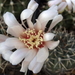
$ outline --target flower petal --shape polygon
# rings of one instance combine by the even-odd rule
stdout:
[[[63,12],[67,5],[67,3],[65,2],[63,2],[59,4],[58,9],[59,13]]]
[[[26,9],[22,11],[20,16],[21,20],[22,21],[29,18],[33,13],[34,12],[30,9]]]
[[[13,52],[9,50],[4,50],[6,51],[2,53],[2,57],[7,61],[9,61],[10,57],[11,56]]]
[[[25,47],[24,43],[19,40],[20,39],[14,38],[9,38],[5,41],[5,45],[12,48],[17,48],[18,49],[25,48]],[[11,44],[10,45],[10,43],[11,43]]]
[[[49,54],[48,49],[45,47],[44,47],[40,49],[39,50],[36,56],[37,58],[37,62],[44,62],[47,58]]]
[[[50,0],[52,1],[48,1],[48,5],[50,8],[50,6],[59,4],[59,3],[63,1],[61,0]]]
[[[35,66],[33,70],[33,74],[34,72],[35,74],[39,72],[40,72],[41,68],[42,69],[44,62],[39,63],[39,61]]]
[[[36,1],[32,0],[29,2],[29,3],[27,8],[32,10],[35,11],[37,9],[38,5],[38,3]]]
[[[16,37],[19,37],[21,34],[22,33],[24,32],[24,28],[23,27],[19,25],[19,26],[8,27],[7,32],[8,33]]]
[[[28,52],[26,57],[25,60],[26,61],[31,61],[34,57],[36,54],[36,50],[29,50],[29,52]]]
[[[21,72],[25,72],[28,68],[28,66],[30,62],[28,61],[23,61],[22,64],[20,71]]]
[[[71,0],[66,0],[66,3],[67,1],[69,11],[71,11],[72,7],[72,5]]]
[[[3,15],[5,23],[8,25],[7,33],[12,34],[10,35],[17,36],[18,37],[24,30],[20,24],[18,22],[13,14],[9,12],[7,12]]]
[[[23,72],[25,72],[27,70],[28,66],[31,61],[35,56],[36,55],[36,51],[34,50],[29,50],[29,52],[28,52],[26,57],[24,61],[22,62],[22,66],[20,71]]]
[[[1,43],[0,44],[0,54],[3,54],[7,52],[5,51],[12,49],[11,47],[6,46],[6,44],[7,43],[3,42]]]
[[[18,25],[20,25],[13,14],[9,12],[6,12],[3,16],[5,23],[10,27]]]
[[[73,13],[75,13],[75,3],[73,6]]]
[[[35,55],[35,57],[30,63],[28,68],[30,68],[28,69],[34,72],[32,73],[38,73],[41,69],[44,63],[45,62],[37,62],[37,57]]]
[[[75,5],[75,0],[71,0],[74,5]]]
[[[27,22],[30,29],[33,29],[34,27],[33,23],[31,22],[32,21],[27,19]]]
[[[30,0],[29,4],[28,5],[27,9],[29,9],[33,11],[32,15],[27,19],[30,19],[31,21],[32,17],[32,16],[35,11],[38,7],[38,3],[34,0]]]
[[[49,31],[58,23],[63,19],[63,16],[62,15],[58,15],[56,16],[55,16],[52,22],[48,31]]]
[[[46,42],[47,47],[51,50],[52,50],[56,47],[57,47],[60,41],[59,40],[57,41],[50,41]]]
[[[47,33],[43,35],[45,36],[43,37],[45,42],[46,41],[52,40],[55,35],[56,34],[51,33]]]
[[[41,24],[38,19],[35,20],[37,21],[35,25],[36,26],[34,26],[36,30],[41,30],[42,28]]]
[[[28,67],[29,70],[33,70],[33,68],[34,68],[37,61],[36,55],[34,58],[30,63]],[[33,66],[33,64],[34,64],[34,65]]]
[[[3,58],[8,61],[9,61],[10,56],[12,53],[13,52],[9,50],[11,49],[5,45],[5,42],[1,42],[3,43],[0,43],[0,54],[2,54]]]
[[[47,10],[43,11],[39,16],[38,19],[40,22],[42,26],[43,31],[44,30],[46,25],[48,21],[52,19],[57,15],[58,15],[57,6],[53,6]]]
[[[28,51],[30,51],[26,48],[22,48],[24,49],[19,49],[14,52],[13,53],[10,57],[10,63],[12,63],[12,65],[16,65],[20,63],[25,57],[26,56]]]
[[[4,35],[0,34],[0,43],[5,41],[8,37]]]

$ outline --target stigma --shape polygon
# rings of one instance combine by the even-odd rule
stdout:
[[[44,38],[43,40],[44,32],[41,30],[37,31],[34,29],[27,29],[29,30],[25,30],[21,35],[19,38],[19,40],[23,42],[28,49],[37,49],[37,50],[43,47],[44,47]]]

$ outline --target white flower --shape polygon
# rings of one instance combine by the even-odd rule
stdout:
[[[16,65],[20,63],[22,61],[23,61],[22,63],[21,70],[19,71],[24,72],[28,69],[27,68],[31,70],[35,73],[38,73],[41,69],[44,63],[44,62],[47,58],[49,54],[48,49],[49,48],[51,50],[55,48],[59,44],[59,40],[57,41],[51,41],[55,35],[56,34],[50,33],[48,32],[59,22],[63,19],[62,15],[58,14],[57,10],[57,6],[53,6],[47,10],[43,11],[36,20],[36,22],[34,25],[31,20],[31,19],[34,12],[38,6],[38,4],[33,0],[31,0],[29,4],[28,3],[28,8],[22,11],[21,15],[20,15],[22,23],[22,25],[19,23],[18,22],[12,13],[8,12],[7,12],[3,15],[5,23],[6,23],[8,27],[7,32],[8,33],[16,37],[7,37],[3,35],[0,34],[0,52],[5,60],[9,61],[12,65]],[[44,32],[46,25],[49,20],[52,20],[52,22],[47,33]],[[23,20],[25,20],[26,18],[29,28],[24,29],[22,26],[23,24],[26,27],[23,22]],[[17,49],[13,52],[12,49],[16,49],[15,48]]]
[[[52,0],[48,2],[48,5],[49,7],[53,5],[58,5],[58,10],[59,12],[63,12],[65,8],[70,14],[73,8],[73,12],[75,13],[75,0]]]

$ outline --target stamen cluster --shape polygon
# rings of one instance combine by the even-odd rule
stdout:
[[[20,38],[19,36],[19,40],[23,42],[27,48],[32,49],[41,49],[39,48],[44,47],[44,43],[43,36],[44,34],[42,30],[37,31],[34,29],[29,29],[25,31],[24,31],[22,35],[21,36]]]

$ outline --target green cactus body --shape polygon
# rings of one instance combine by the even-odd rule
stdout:
[[[21,11],[25,9],[29,1],[30,0],[0,0],[0,13],[3,14],[8,11],[9,12],[13,13],[13,15],[14,13],[16,17],[20,17],[19,16],[21,12]]]
[[[62,31],[60,30],[62,29],[57,29],[59,30],[55,29],[57,30],[53,31],[56,35],[57,36],[53,39],[58,40],[59,38],[60,42],[60,45],[59,43],[58,47],[53,50],[49,50],[50,53],[48,58],[45,63],[43,69],[46,73],[47,74],[48,74],[51,75],[49,74],[53,75],[59,72],[63,72],[62,71],[70,69],[75,67],[74,64],[75,66],[75,36],[73,32],[68,33],[66,30]]]
[[[75,33],[71,32],[69,33],[64,29],[64,31],[60,31],[63,29],[61,28],[57,29],[56,29],[52,32],[56,34],[55,38],[53,39],[58,40],[60,40],[60,45],[59,43],[58,47],[53,50],[49,50],[50,54],[49,52],[49,56],[44,65],[42,71],[43,71],[47,74],[45,75],[55,75],[57,73],[62,72],[64,71],[75,67],[74,64],[75,66]],[[25,9],[29,1],[30,0],[0,0],[0,20],[1,18],[0,23],[0,33],[2,34],[6,34],[6,31],[7,27],[4,22],[2,18],[1,17],[4,13],[8,11],[8,12],[12,12],[17,18],[18,20],[19,18],[19,14],[20,16],[21,11]],[[61,14],[65,14],[66,15],[62,15],[64,16],[64,20],[60,23],[62,26],[64,25],[71,26],[69,27],[71,28],[73,26],[74,22],[72,18],[73,18],[72,15],[68,14],[66,14],[64,12]],[[44,9],[46,8],[48,7],[44,7]],[[63,27],[66,27],[68,29],[66,26]],[[41,74],[44,75],[46,74]],[[41,9],[40,11],[42,11]],[[65,17],[67,16],[67,18]],[[66,21],[65,19],[66,18]]]

